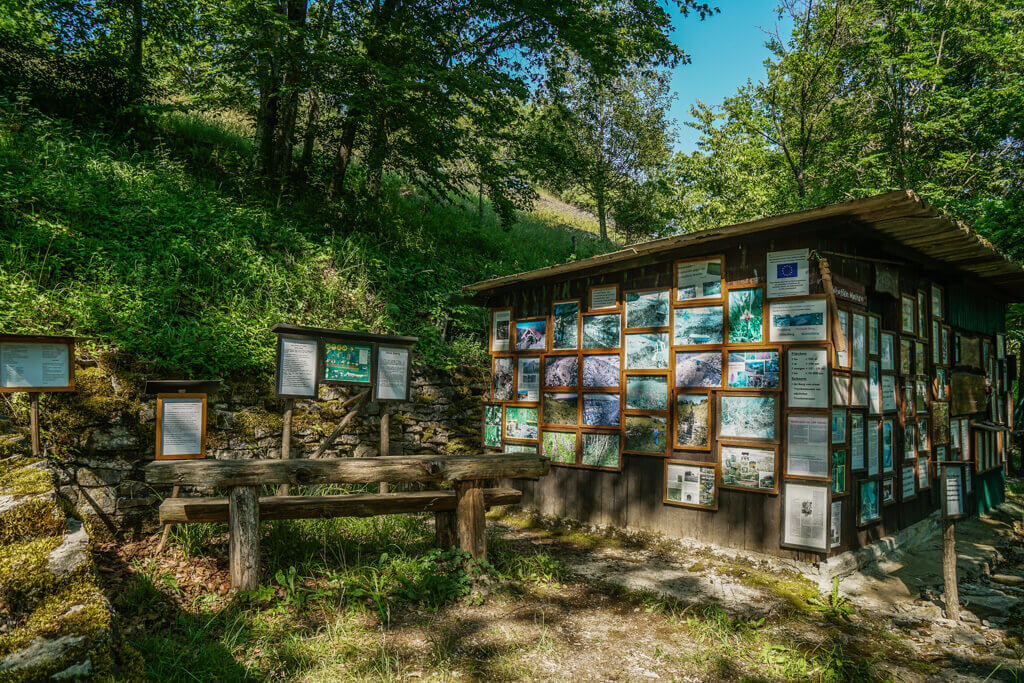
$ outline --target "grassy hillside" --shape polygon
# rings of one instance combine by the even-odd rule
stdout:
[[[452,305],[449,300],[465,283],[570,259],[573,233],[559,226],[587,229],[579,216],[561,217],[547,206],[542,214],[527,214],[507,232],[486,205],[481,219],[473,206],[446,205],[425,199],[398,179],[390,178],[383,201],[370,205],[329,206],[316,190],[300,198],[272,198],[255,189],[246,173],[249,142],[226,126],[199,118],[169,115],[131,140],[8,108],[0,110],[0,328],[5,332],[64,333],[95,337],[92,343],[128,352],[157,372],[225,376],[269,370],[274,351],[269,325],[284,322],[421,336],[421,350],[432,363],[450,365],[480,358],[486,313],[476,306]],[[577,251],[581,258],[610,248],[582,234]]]

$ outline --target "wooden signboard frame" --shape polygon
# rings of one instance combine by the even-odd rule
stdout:
[[[718,473],[717,488],[721,490],[731,490],[773,495],[777,495],[780,490],[780,473],[782,469],[780,462],[780,444],[756,443],[751,443],[736,441],[728,438],[717,440],[717,456],[715,461]],[[736,448],[749,448],[773,451],[773,488],[769,489],[724,484],[723,480],[722,449],[727,447]]]
[[[622,312],[623,306],[622,289],[618,283],[592,285],[587,288],[587,297],[585,310],[581,309],[581,313],[605,313]],[[595,308],[592,307],[592,292],[596,289],[608,289],[613,287],[616,289],[615,306],[611,307]]]
[[[622,304],[621,306],[622,312],[621,328],[623,336],[626,332],[633,333],[639,333],[650,332],[648,333],[671,331],[672,319],[672,292],[671,288],[665,287],[652,287],[654,288],[631,289],[622,291]],[[666,303],[667,321],[665,325],[659,326],[637,326],[633,327],[629,326],[628,314],[629,305],[626,299],[630,294],[645,294],[653,292],[664,292],[666,295]]]
[[[558,299],[551,302],[551,312],[549,318],[549,345],[550,353],[577,353],[581,350],[582,344],[582,325],[583,303],[578,299]],[[555,307],[564,304],[576,304],[577,308],[576,319],[576,346],[573,348],[560,348],[556,349],[554,345],[554,335]]]
[[[668,458],[664,462],[662,482],[663,482],[663,504],[680,507],[700,510],[715,511],[719,510],[720,490],[720,470],[719,463]],[[676,465],[705,468],[712,470],[714,483],[714,506],[709,506],[683,502],[669,499],[667,494],[668,488],[668,469],[669,465]]]
[[[737,347],[728,347],[723,350],[723,388],[728,391],[743,392],[756,394],[767,393],[781,393],[784,388],[783,357],[784,353],[781,345],[741,345]],[[778,386],[773,388],[753,387],[729,387],[729,359],[730,353],[742,354],[759,352],[771,352],[775,353],[778,370]]]
[[[672,261],[671,282],[671,302],[673,306],[698,302],[710,302],[715,301],[725,303],[727,287],[725,265],[725,254],[710,254],[703,256],[676,260]],[[720,265],[720,286],[719,297],[699,297],[684,299],[679,299],[678,290],[678,267],[682,264],[719,260]]]
[[[670,387],[671,434],[672,438],[671,446],[673,450],[697,452],[710,452],[715,441],[713,426],[715,422],[714,412],[715,408],[711,388],[680,388]],[[706,396],[707,420],[707,437],[705,446],[688,446],[680,445],[678,438],[678,395],[702,395]]]
[[[831,551],[831,486],[827,483],[815,481],[787,480],[781,490],[781,508],[779,533],[780,547],[794,550],[798,550],[826,555]],[[786,488],[790,485],[823,488],[825,492],[825,518],[824,523],[825,539],[824,548],[793,543],[785,541],[786,517]]]
[[[504,402],[484,401],[481,421],[481,444],[484,449],[501,449],[504,441]],[[498,441],[498,445],[494,446],[486,444],[486,428],[487,424],[486,415],[488,407],[495,407],[499,410]]]
[[[206,454],[207,420],[208,393],[157,393],[156,416],[156,429],[155,460],[171,460],[204,459]],[[201,424],[200,449],[198,453],[186,454],[164,455],[162,451],[163,422],[164,402],[169,399],[182,399],[201,400]]]
[[[768,344],[768,303],[765,286],[758,284],[749,284],[731,283],[726,287],[724,301],[723,342],[731,348],[740,349],[748,348],[755,349]],[[732,328],[729,322],[730,310],[730,299],[733,292],[749,290],[757,290],[761,292],[761,340],[752,342],[740,342],[732,341],[730,337]]]
[[[0,394],[13,393],[48,393],[71,392],[75,391],[75,337],[62,336],[30,335],[15,335],[1,334],[0,339],[0,346],[8,344],[49,345],[65,345],[67,349],[68,384],[61,386],[18,387],[0,386]],[[0,361],[2,361],[2,351],[0,351]]]

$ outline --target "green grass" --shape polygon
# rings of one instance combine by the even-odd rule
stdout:
[[[274,351],[270,325],[282,322],[421,336],[420,351],[437,366],[481,361],[487,323],[484,309],[450,301],[469,282],[568,260],[572,255],[572,237],[553,216],[524,215],[509,231],[502,228],[488,205],[479,219],[474,205],[442,204],[424,198],[397,178],[389,178],[382,201],[327,204],[317,188],[296,197],[268,197],[256,188],[247,166],[251,148],[242,123],[168,114],[134,143],[94,130],[78,129],[35,113],[0,107],[0,231],[0,328],[8,332],[65,333],[97,337],[90,344],[129,352],[156,371],[229,376],[268,371]],[[577,256],[585,257],[609,248],[595,239],[578,240]]]

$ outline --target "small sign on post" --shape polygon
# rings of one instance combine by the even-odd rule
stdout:
[[[41,441],[39,423],[39,394],[43,392],[69,392],[75,390],[74,359],[74,338],[59,336],[21,335],[0,334],[0,393],[24,392],[29,394],[30,404],[30,423],[32,452],[35,457],[41,455]]]

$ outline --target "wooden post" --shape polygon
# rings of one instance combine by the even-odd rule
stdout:
[[[449,511],[435,512],[435,539],[436,547],[443,549],[447,549],[456,545],[456,539],[455,516],[453,512]]]
[[[257,486],[237,486],[229,488],[229,566],[232,591],[250,591],[258,588],[259,568],[259,512]]]
[[[455,481],[456,501],[456,524],[459,546],[464,551],[470,555],[473,560],[486,561],[485,510],[484,493],[481,480]]]
[[[954,521],[943,516],[942,525],[943,530],[942,537],[942,563],[944,583],[945,609],[947,618],[958,622],[960,615],[960,610],[957,577],[957,558],[954,529]]]
[[[283,417],[283,429],[280,459],[286,460],[291,457],[291,439],[292,419],[294,410],[295,400],[290,398],[286,399]],[[282,496],[289,495],[290,488],[289,484],[281,484],[278,490],[278,495]]]
[[[387,403],[383,403],[380,428],[380,443],[379,454],[382,458],[390,456],[390,414]],[[379,482],[379,493],[389,493],[389,482]]]
[[[169,524],[164,526],[156,551],[157,554],[162,554],[168,542],[174,526],[174,524]],[[180,494],[180,486],[175,485],[172,487],[171,498],[178,498]],[[186,393],[186,389],[179,389],[177,393],[182,394]]]
[[[36,457],[41,456],[41,445],[39,421],[39,392],[29,392],[30,406],[30,425],[32,454]]]

